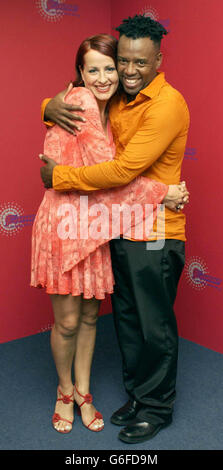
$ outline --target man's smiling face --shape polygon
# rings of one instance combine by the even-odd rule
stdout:
[[[154,79],[161,64],[162,60],[162,55],[159,49],[159,46],[155,44],[149,37],[135,39],[129,38],[124,35],[122,35],[119,40],[118,49],[118,71],[120,80],[126,93],[132,97],[134,97]]]

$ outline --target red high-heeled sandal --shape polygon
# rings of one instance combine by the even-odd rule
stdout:
[[[93,400],[93,398],[91,394],[82,395],[77,389],[76,385],[74,385],[75,389],[79,396],[80,396],[85,399],[84,400],[78,407],[77,413],[81,416],[81,412],[80,408],[86,403],[87,404],[91,404]],[[87,425],[86,425],[83,423],[85,427],[92,431],[97,432],[101,431],[104,427],[104,424],[102,424],[99,428],[95,429],[91,429],[90,426],[98,419],[103,419],[103,417],[101,413],[97,411],[95,413],[94,419]]]
[[[52,418],[52,423],[54,428],[57,432],[64,433],[69,433],[72,429],[73,421],[71,421],[65,418],[61,417],[59,413],[54,413],[53,417]],[[64,395],[60,388],[58,386],[58,391],[60,394],[62,396],[55,401],[63,401],[64,404],[70,404],[71,402],[74,403],[74,397],[73,393],[70,395]],[[62,430],[58,429],[53,425],[59,422],[60,421],[66,422],[70,424],[71,424],[71,428],[67,430]]]

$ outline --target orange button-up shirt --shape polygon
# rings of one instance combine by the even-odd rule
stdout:
[[[114,160],[87,167],[76,168],[58,165],[53,169],[53,189],[60,191],[79,190],[90,191],[124,185],[128,183],[140,174],[147,177],[168,184],[179,184],[181,176],[181,169],[189,126],[189,113],[187,105],[183,97],[179,92],[166,82],[164,73],[160,72],[148,86],[139,92],[134,101],[127,103],[126,96],[115,96],[110,106],[109,117],[116,147],[116,154]],[[165,230],[157,231],[157,221],[154,225],[150,240],[159,239],[174,239],[185,240],[185,216],[182,212],[178,214],[166,208],[162,214],[165,219]],[[44,115],[44,111],[47,100],[42,104],[42,116]]]

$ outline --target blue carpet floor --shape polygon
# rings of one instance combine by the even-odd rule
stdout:
[[[121,442],[117,437],[120,428],[111,424],[109,420],[111,413],[124,404],[127,399],[122,382],[120,354],[114,329],[112,315],[99,316],[96,346],[92,370],[91,392],[94,396],[94,405],[102,412],[105,422],[105,429],[99,433],[90,432],[82,425],[80,417],[76,415],[72,432],[66,435],[56,433],[51,424],[51,417],[54,411],[57,382],[57,377],[50,349],[50,332],[39,334],[0,345],[0,413],[1,421],[0,446],[1,450],[123,450],[166,450],[223,450],[223,355],[199,346],[186,340],[180,339],[177,392],[173,423],[150,441],[132,446]]]

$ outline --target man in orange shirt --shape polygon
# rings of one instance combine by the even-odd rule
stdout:
[[[184,265],[185,231],[185,214],[165,209],[165,232],[159,232],[155,223],[149,245],[146,240],[136,241],[122,238],[111,241],[112,265],[116,283],[112,301],[116,329],[123,361],[123,376],[125,388],[129,396],[129,401],[111,416],[111,423],[125,426],[118,435],[120,439],[128,443],[142,442],[153,437],[163,428],[171,423],[175,393],[178,351],[178,337],[177,326],[173,308],[179,279]],[[167,83],[163,73],[158,73],[162,58],[160,47],[161,40],[166,31],[161,24],[143,16],[136,16],[123,21],[118,30],[120,34],[118,50],[118,70],[123,92],[112,100],[109,115],[117,150],[115,160],[88,167],[75,168],[57,165],[51,160],[44,157],[46,166],[41,169],[42,178],[45,185],[59,191],[78,190],[90,191],[118,186],[128,183],[140,174],[167,184],[179,184],[189,124],[189,112],[184,99],[180,93]],[[51,101],[45,109],[45,118],[58,123],[68,128],[74,117],[69,111],[79,110],[63,103],[63,117],[58,121],[55,105],[59,100]]]

